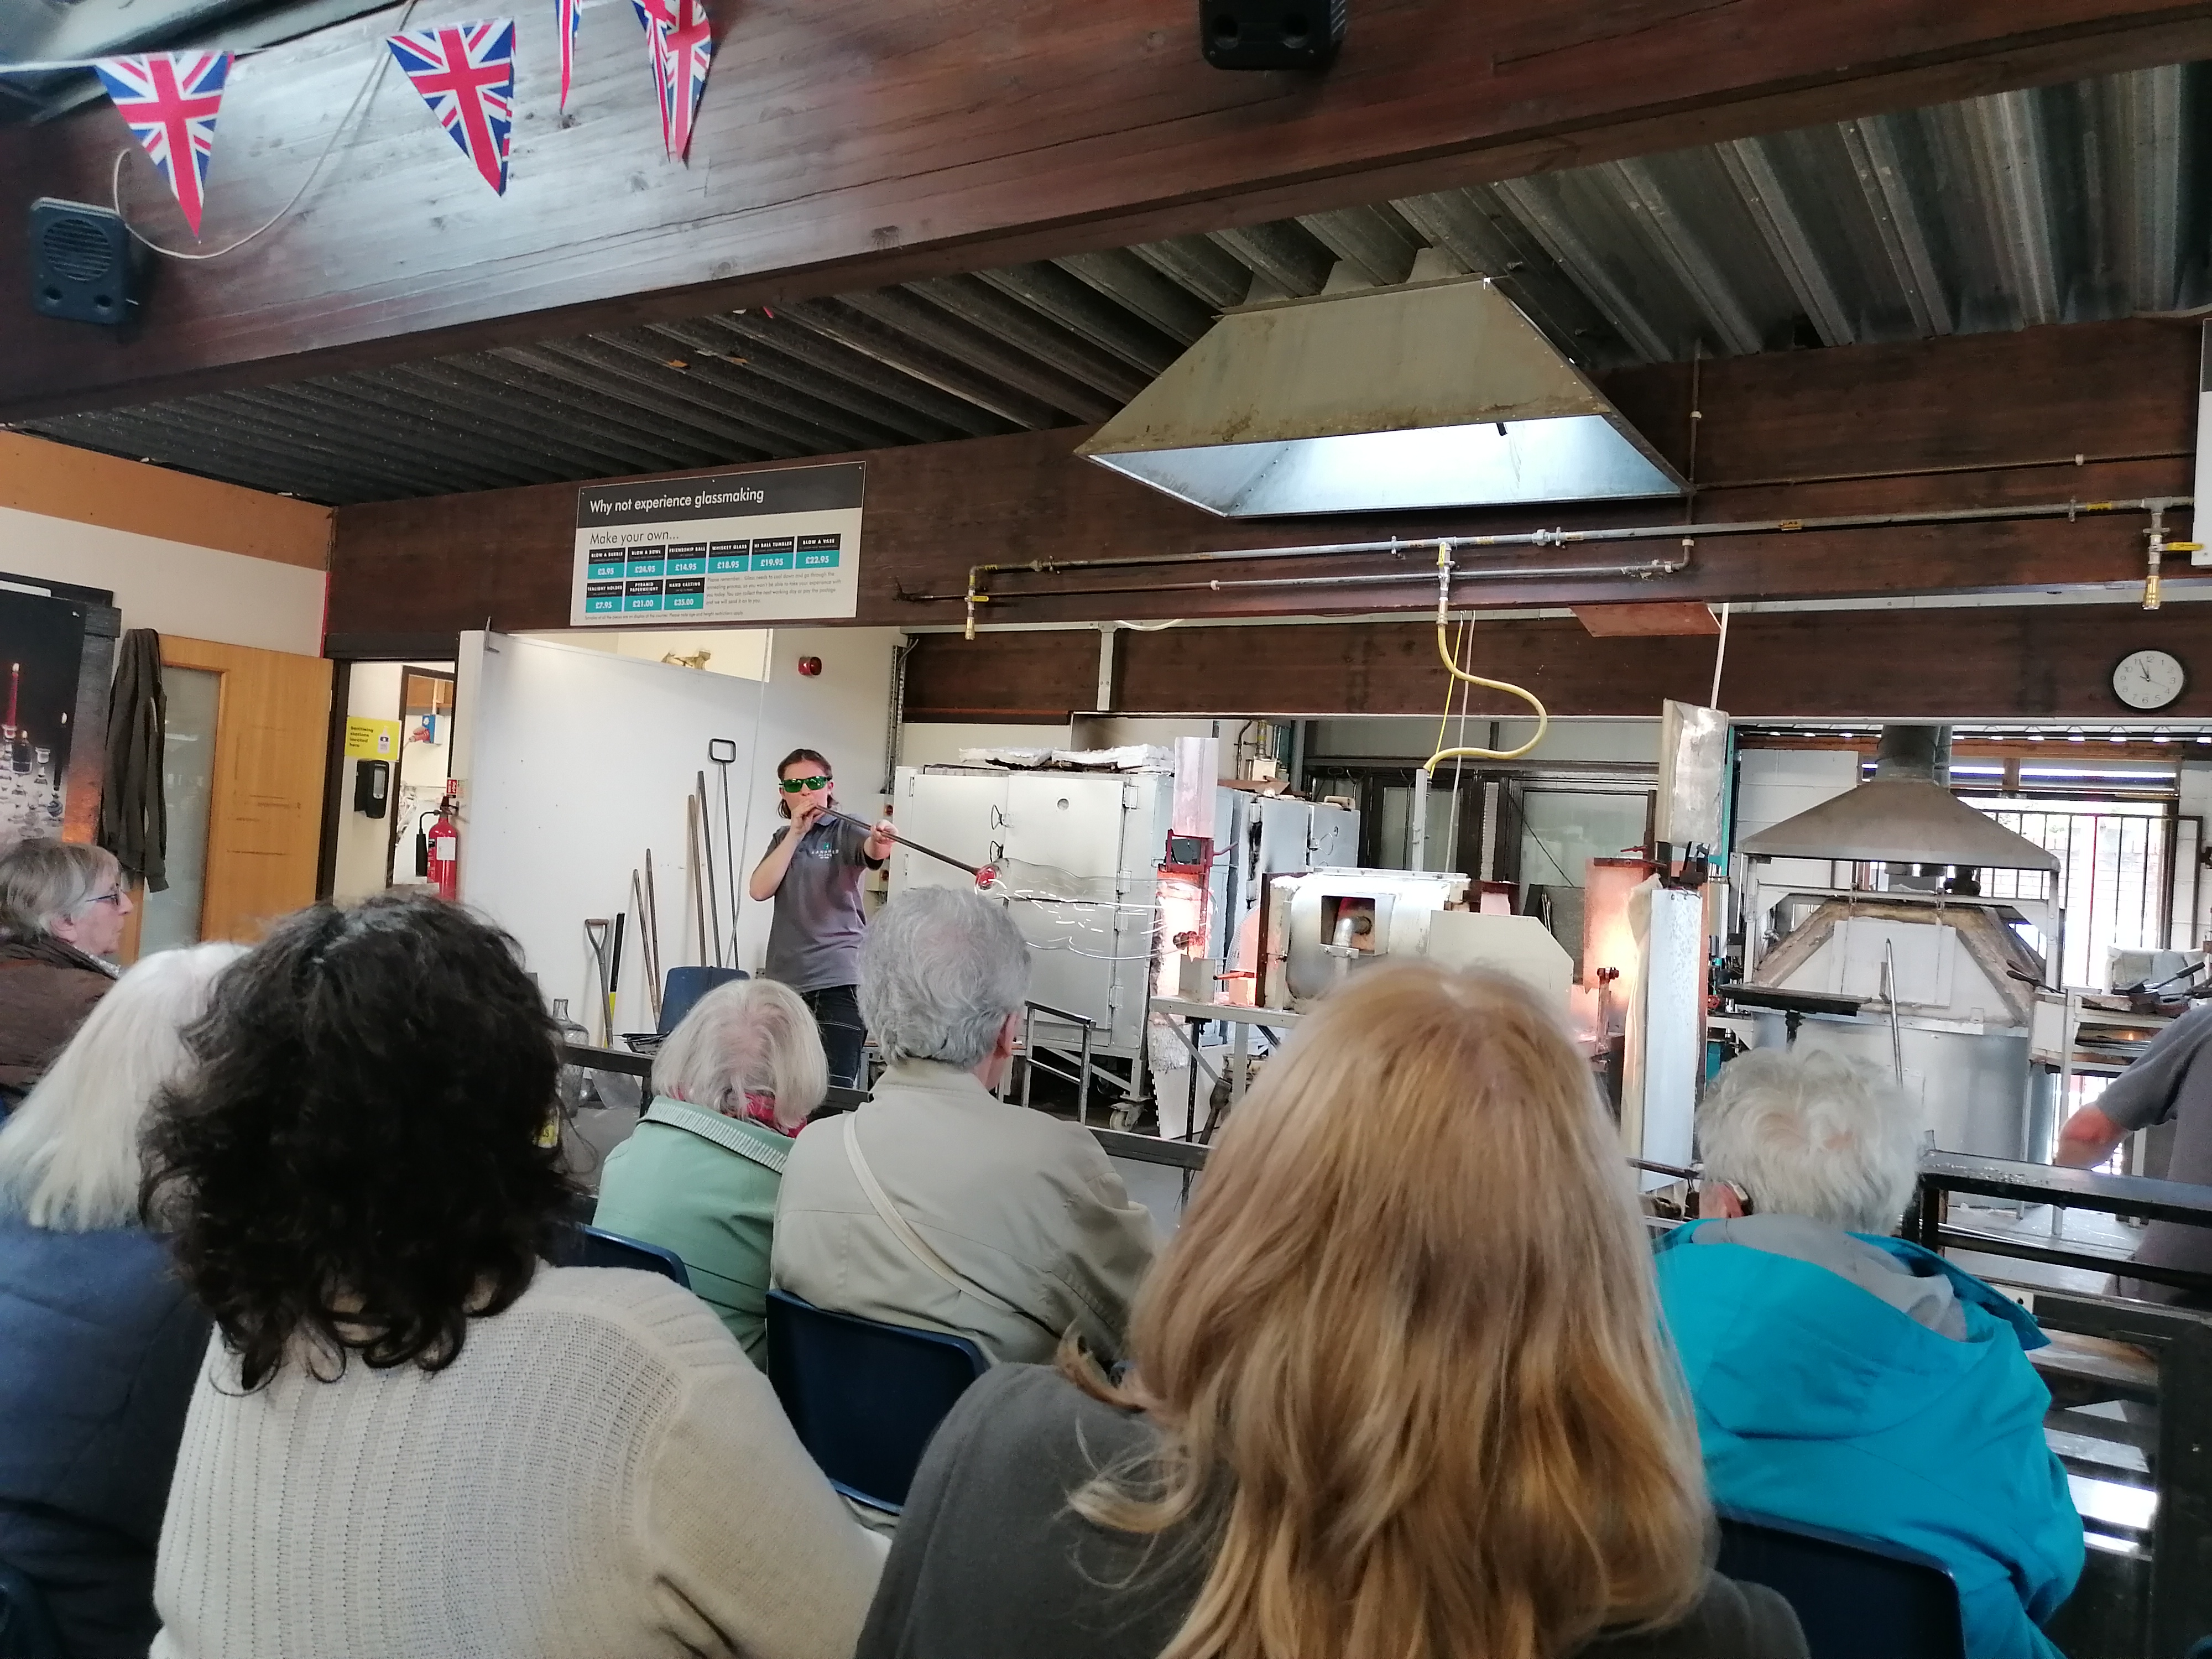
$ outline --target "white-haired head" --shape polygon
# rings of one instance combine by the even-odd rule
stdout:
[[[887,1060],[933,1060],[971,1071],[991,1054],[1006,1020],[1024,1006],[1029,975],[1027,945],[1003,905],[967,890],[943,886],[907,889],[887,903],[870,926],[861,957],[858,998],[863,1018]]]
[[[205,1012],[216,975],[246,951],[239,945],[210,944],[153,954],[126,971],[103,997],[0,1132],[0,1210],[17,1212],[35,1225],[61,1231],[89,1231],[126,1225],[136,1218],[141,1176],[140,1132],[159,1091],[181,1079],[189,1063],[181,1032]]]
[[[1749,1194],[1756,1212],[1807,1215],[1848,1231],[1887,1234],[1911,1199],[1918,1165],[1914,1115],[1903,1096],[1870,1066],[1833,1054],[1802,1047],[1792,1050],[1759,1049],[1743,1054],[1723,1068],[1698,1112],[1698,1132],[1705,1173],[1710,1178],[1734,1182]]]
[[[827,1061],[814,1018],[798,994],[774,980],[754,979],[726,982],[701,997],[656,1054],[651,1078],[653,1091],[705,1111],[743,1116],[744,1096],[751,1091],[772,1095],[776,1119],[785,1128],[796,1130],[825,1099],[828,1085]]]

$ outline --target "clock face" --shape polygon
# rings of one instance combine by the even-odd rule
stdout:
[[[2130,708],[2148,711],[2164,708],[2180,698],[2187,686],[2185,668],[2175,656],[2164,651],[2147,649],[2130,653],[2116,665],[2111,679],[2115,696]]]

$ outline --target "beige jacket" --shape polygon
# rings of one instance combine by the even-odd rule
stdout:
[[[915,1255],[875,1211],[847,1158],[842,1115],[817,1121],[797,1137],[780,1187],[771,1257],[771,1283],[818,1306],[866,1317],[970,1336],[997,1362],[1046,1362],[1071,1325],[1102,1358],[1120,1355],[1130,1302],[1154,1255],[1150,1216],[1133,1201],[1097,1142],[1082,1128],[994,1097],[972,1074],[935,1062],[905,1062],[889,1070],[855,1116],[860,1150],[892,1205],[955,1273],[991,1295],[954,1288]]]

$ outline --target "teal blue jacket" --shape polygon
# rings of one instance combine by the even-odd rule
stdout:
[[[2050,1396],[2026,1356],[2048,1341],[2028,1314],[1990,1287],[1921,1248],[1896,1239],[1855,1234],[1926,1274],[1949,1278],[1968,1325],[1965,1342],[1945,1337],[1829,1269],[1737,1243],[1693,1244],[1694,1225],[1677,1229],[1656,1247],[1661,1297],[1694,1401],[1710,1487],[1717,1503],[1905,1545],[1942,1560],[1954,1574],[1961,1596],[1966,1659],[2060,1659],[2038,1628],[2070,1594],[2083,1565],[2083,1535],[2062,1465],[2047,1449],[2042,1426]]]

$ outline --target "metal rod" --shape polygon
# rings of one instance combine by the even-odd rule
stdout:
[[[1079,1125],[1087,1128],[1087,1104],[1091,1079],[1091,1074],[1093,1037],[1093,1024],[1088,1020],[1082,1023],[1081,1049],[1079,1061],[1080,1077],[1078,1102]]]
[[[1552,546],[1685,539],[1686,527],[1695,538],[2063,518],[2153,511],[2193,505],[2193,496],[2163,496],[1863,514],[1703,523],[1686,528],[1682,523],[1577,530],[1561,528],[1512,533],[1356,542],[1253,549],[1172,552],[1120,558],[1048,560],[971,566],[968,587],[958,594],[897,594],[908,602],[1005,603],[1010,598],[1053,598],[1094,593],[1180,591],[1215,586],[1211,583],[1153,586],[1142,589],[1063,590],[1012,595],[986,593],[982,579],[994,575],[1147,568],[1188,564],[1353,555],[1400,556],[1433,549],[1441,542],[1449,550]],[[1394,574],[1340,578],[1260,578],[1232,585],[1243,586],[1297,586],[1397,580]],[[1577,574],[1637,574],[1632,572],[1455,569],[1453,574],[1545,577]]]
[[[714,866],[709,798],[702,769],[697,773],[696,786],[707,894],[707,908],[712,932],[712,965],[723,966],[720,903]]]
[[[1069,587],[984,596],[997,603],[1030,599],[1146,594],[1183,592],[1223,592],[1255,587],[1269,589],[1400,585],[1429,580],[1435,568],[1430,565],[1417,571],[1370,573],[1313,577],[1263,577],[1114,586]],[[1565,566],[1555,567],[1453,565],[1453,575],[1465,580],[1567,579],[1580,577],[1641,577],[1675,574],[1688,567],[1688,559],[1658,559],[1615,566]],[[965,602],[967,593],[910,593],[900,589],[896,597],[910,604]],[[1133,564],[1152,563],[1152,560],[1135,560]]]
[[[689,877],[697,928],[699,966],[709,965],[707,950],[707,922],[700,867],[699,799],[695,795],[687,797],[687,830]]]
[[[1893,939],[1884,940],[1884,969],[1885,994],[1888,1006],[1888,1020],[1892,1041],[1894,1080],[1899,1088],[1904,1085],[1904,1068],[1902,1060],[1901,1033],[1898,1006],[1898,989]]]
[[[979,885],[986,883],[997,873],[992,866],[975,866],[914,842],[894,831],[889,836],[895,843],[965,872],[976,878]],[[832,809],[821,815],[824,818],[835,818],[873,834],[872,826],[863,825],[848,815]]]
[[[1023,1042],[1023,1081],[1021,1103],[1025,1109],[1032,1104],[1031,1094],[1034,1071],[1035,1030],[1035,1009],[1025,1006],[1024,1012]]]

